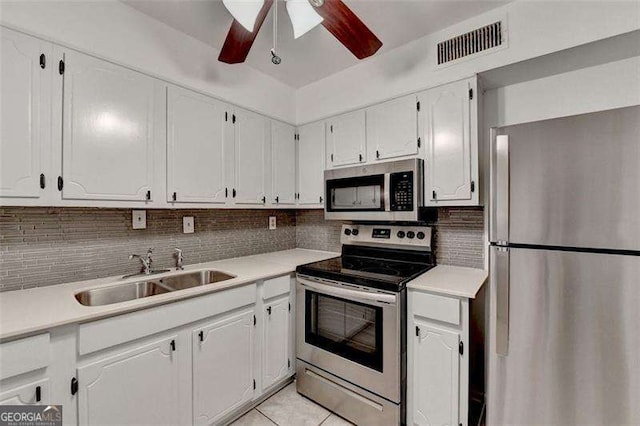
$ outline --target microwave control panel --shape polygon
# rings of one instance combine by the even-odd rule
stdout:
[[[414,211],[414,187],[413,171],[408,171],[406,172],[390,173],[390,211]]]

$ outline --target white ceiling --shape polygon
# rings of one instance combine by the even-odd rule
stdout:
[[[273,29],[272,11],[267,17],[247,58],[247,64],[293,87],[300,87],[328,76],[356,64],[358,60],[321,25],[315,28],[297,40],[293,39],[293,31],[284,4],[281,0],[278,6],[278,53],[282,58],[282,63],[276,66],[271,63],[270,49],[272,45]],[[347,4],[383,42],[383,46],[376,55],[501,5],[508,1],[466,0],[344,0]],[[121,0],[127,5],[220,50],[233,19],[220,0]]]

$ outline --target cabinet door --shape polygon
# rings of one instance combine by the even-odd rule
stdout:
[[[269,302],[265,302],[263,317],[264,330],[263,349],[263,363],[262,376],[263,390],[268,388],[288,375],[290,366],[289,351],[290,315],[289,314],[289,294],[285,297]]]
[[[179,415],[179,376],[178,351],[174,350],[176,337],[172,336],[81,367],[77,369],[79,386],[78,403],[79,424],[88,425],[162,424],[173,425],[183,423]]]
[[[298,205],[305,205],[322,204],[324,195],[325,135],[325,126],[324,122],[316,122],[298,128]]]
[[[434,206],[439,201],[456,201],[472,200],[472,143],[477,145],[476,132],[471,132],[471,105],[473,101],[470,97],[471,82],[466,80],[431,89],[421,94],[419,98],[424,116],[424,128],[426,144],[425,185],[426,199],[431,201]]]
[[[373,161],[408,156],[414,156],[418,154],[418,147],[417,100],[416,95],[410,95],[371,107],[366,110],[367,136],[367,148],[369,161]]]
[[[43,379],[26,384],[17,386],[8,390],[3,388],[0,394],[0,405],[39,405],[55,403],[55,401],[51,401],[49,379]]]
[[[269,123],[264,117],[247,111],[237,110],[234,115],[235,147],[235,183],[234,187],[235,193],[234,202],[238,204],[263,205],[265,194],[265,162],[266,145],[270,129]]]
[[[225,184],[226,169],[224,143],[226,105],[212,98],[190,91],[174,87],[168,87],[167,121],[168,131],[167,137],[168,195],[167,201],[198,203],[226,203]]]
[[[254,329],[254,312],[250,310],[224,317],[207,326],[194,330],[193,335],[193,382],[194,389],[193,400],[194,424],[209,424],[213,423],[244,403],[252,399],[254,392],[254,377],[253,373],[254,363],[253,353]]]
[[[63,131],[63,169],[64,187],[62,193],[64,199],[143,201],[150,198],[152,188],[154,149],[157,128],[161,126],[157,110],[164,107],[164,92],[162,86],[154,79],[122,67],[77,52],[67,51],[65,55]]]
[[[48,114],[51,106],[50,101],[51,79],[53,64],[50,45],[40,40],[0,27],[0,35],[2,58],[0,62],[0,84],[1,90],[0,103],[0,197],[40,198],[45,194],[40,182],[42,173],[45,185],[52,185],[53,179],[46,170],[47,162],[44,149],[49,142],[46,126]]]
[[[328,120],[327,125],[327,151],[328,159],[327,164],[333,167],[363,163],[366,159],[366,144],[365,111],[361,110],[339,116]]]
[[[413,402],[413,425],[459,425],[459,347],[460,337],[458,333],[441,329],[414,318],[414,322],[417,328],[415,339],[413,359]]]
[[[296,180],[296,155],[295,132],[294,127],[283,123],[273,121],[271,124],[271,158],[272,198],[271,202],[277,204],[295,204]]]

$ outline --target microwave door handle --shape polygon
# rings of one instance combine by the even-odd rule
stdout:
[[[358,301],[366,303],[377,302],[388,304],[396,304],[396,296],[394,295],[377,293],[371,293],[343,288],[317,283],[298,277],[298,281],[301,285],[322,293],[335,296],[354,301]]]
[[[391,203],[390,196],[390,173],[385,173],[384,176],[383,192],[384,200],[384,208],[386,212],[391,211],[391,206],[390,208]]]

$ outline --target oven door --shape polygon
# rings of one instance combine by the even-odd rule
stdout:
[[[396,403],[401,402],[401,322],[402,300],[401,293],[385,292],[299,275],[297,279],[297,358]]]

